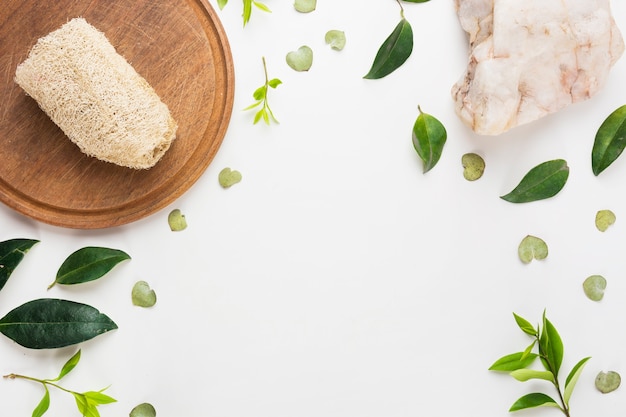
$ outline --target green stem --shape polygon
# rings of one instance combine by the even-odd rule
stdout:
[[[12,374],[4,375],[4,378],[13,379],[23,379],[33,381],[39,383],[43,385],[48,385],[73,395],[77,393],[61,386],[48,380],[44,380],[36,378],[18,374],[10,373]]]
[[[404,14],[404,10],[403,6],[401,2],[401,0],[396,0],[398,4],[399,5],[401,10],[400,15],[401,13],[401,18],[403,19],[405,18]]]
[[[571,417],[569,408],[565,402],[561,390],[558,378],[557,372],[553,368],[551,363],[548,359],[548,357],[543,351],[543,346],[542,348],[538,335],[537,340],[539,348],[539,353],[541,357],[545,362],[547,364],[548,370],[553,376],[553,384],[558,394],[561,405],[560,408],[566,417]]]

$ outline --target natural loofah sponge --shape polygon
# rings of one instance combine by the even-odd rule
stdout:
[[[84,153],[104,161],[135,169],[146,169],[155,165],[169,148],[176,135],[177,125],[166,106],[160,99],[154,90],[114,48],[105,35],[82,18],[74,18],[57,30],[38,40],[31,50],[27,59],[16,68],[15,80],[28,95],[35,99],[40,107]]]

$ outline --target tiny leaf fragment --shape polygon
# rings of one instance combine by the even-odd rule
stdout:
[[[501,196],[503,200],[513,203],[525,203],[549,198],[554,196],[563,188],[567,181],[569,174],[569,168],[565,160],[557,159],[558,160],[547,161],[538,165],[530,170],[522,179],[518,185],[508,194]]]
[[[464,169],[463,174],[464,178],[469,181],[473,181],[477,180],[481,178],[484,172],[485,168],[485,162],[483,158],[479,155],[475,153],[467,153],[462,156],[462,165]]]
[[[218,175],[218,181],[220,185],[224,188],[228,188],[238,183],[242,180],[242,175],[239,171],[235,170],[231,170],[231,168],[227,167],[222,169]]]
[[[128,417],[156,417],[156,411],[153,405],[149,403],[142,403],[133,408],[130,413]]]

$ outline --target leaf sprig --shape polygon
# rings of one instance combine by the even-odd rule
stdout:
[[[245,110],[250,110],[262,106],[255,115],[253,123],[257,124],[262,118],[265,123],[269,125],[271,121],[279,124],[271,109],[268,102],[268,92],[270,88],[276,89],[283,82],[277,78],[269,79],[265,57],[262,58],[265,79],[265,83],[254,91],[253,98],[257,101],[244,109]]]
[[[115,399],[103,393],[107,388],[97,391],[93,391],[79,392],[68,389],[58,384],[61,379],[68,374],[75,368],[79,361],[81,356],[81,352],[79,349],[64,365],[57,377],[50,379],[43,379],[12,373],[4,376],[4,378],[11,379],[23,379],[33,381],[42,384],[44,391],[44,395],[32,413],[32,417],[42,417],[50,407],[50,400],[49,387],[53,387],[70,394],[74,397],[78,409],[82,416],[91,417],[100,417],[97,407],[101,405],[116,402]]]
[[[253,6],[265,12],[271,13],[270,8],[265,4],[259,1],[255,0],[243,0],[243,11],[242,15],[244,28],[250,20],[252,13]],[[220,9],[224,8],[228,2],[228,0],[217,0],[218,5]]]
[[[527,320],[513,313],[516,322],[519,328],[533,339],[532,343],[523,351],[503,356],[494,363],[488,370],[506,372],[517,380],[524,382],[532,379],[539,380],[544,380],[552,383],[558,394],[558,402],[547,394],[535,392],[520,397],[511,407],[509,411],[515,411],[542,406],[549,406],[558,408],[566,417],[570,417],[570,399],[575,386],[589,357],[584,358],[575,365],[566,378],[564,388],[559,381],[559,373],[563,358],[564,351],[562,339],[553,324],[547,318],[544,310],[542,325],[536,328]],[[530,367],[538,357],[544,369],[538,370]],[[539,353],[532,352],[536,346]]]

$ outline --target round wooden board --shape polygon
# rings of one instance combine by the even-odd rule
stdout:
[[[46,223],[69,228],[90,229],[105,228],[130,223],[162,209],[184,193],[203,173],[215,155],[225,135],[232,112],[234,96],[234,72],[230,48],[223,28],[214,10],[206,0],[59,0],[42,2],[38,0],[4,0],[0,12],[0,201],[21,213]],[[151,85],[169,108],[178,125],[177,138],[161,161],[149,170],[135,170],[100,161],[82,154],[38,106],[14,81],[15,69],[27,56],[35,42],[74,17],[82,17],[104,33],[115,47]]]

